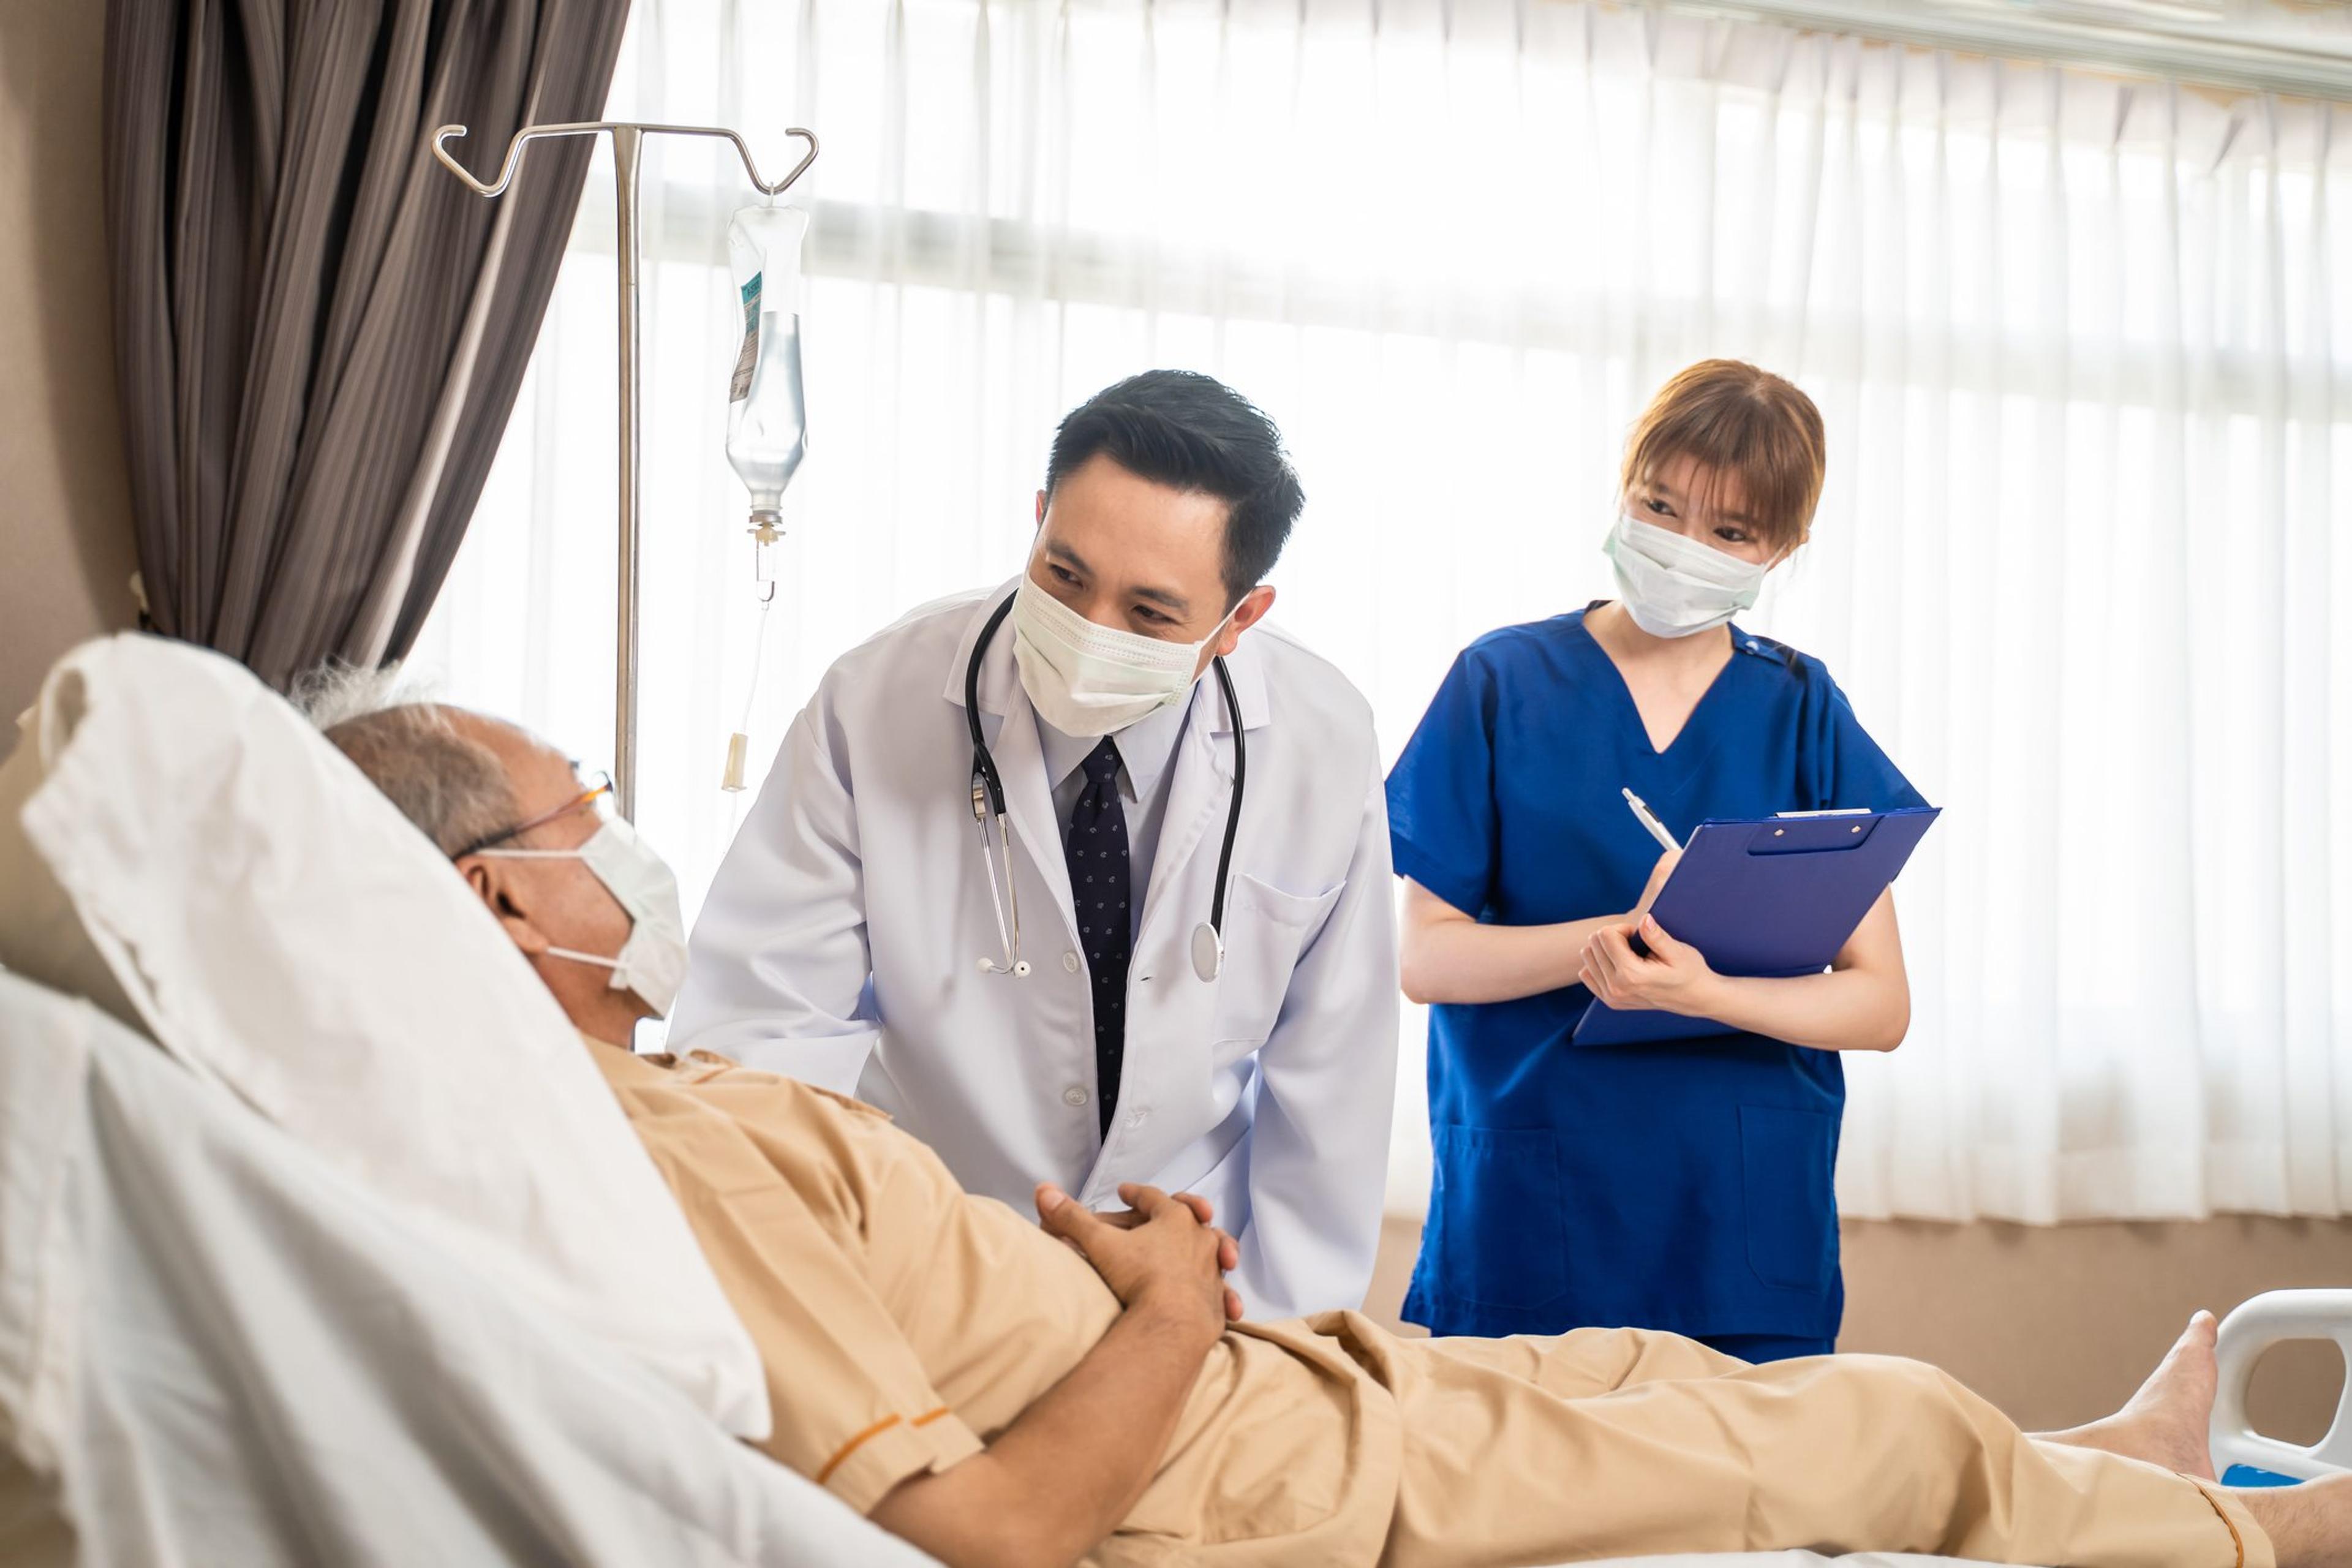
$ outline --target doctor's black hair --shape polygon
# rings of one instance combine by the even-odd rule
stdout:
[[[1129,378],[1094,395],[1063,419],[1054,442],[1044,488],[1049,500],[1061,480],[1100,454],[1142,479],[1182,490],[1216,496],[1228,506],[1223,576],[1231,607],[1271,572],[1304,505],[1303,489],[1272,420],[1231,387],[1204,374],[1155,369]]]

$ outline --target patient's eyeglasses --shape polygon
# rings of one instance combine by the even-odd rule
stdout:
[[[609,774],[601,771],[585,776],[582,792],[561,805],[521,824],[476,840],[449,858],[454,861],[506,842],[583,807],[593,807],[601,814],[609,810],[614,786]]]

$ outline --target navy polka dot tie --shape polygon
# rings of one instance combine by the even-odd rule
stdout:
[[[1107,1138],[1118,1095],[1123,1055],[1124,1007],[1130,955],[1130,879],[1128,827],[1117,783],[1121,756],[1108,735],[1081,764],[1087,783],[1073,808],[1066,839],[1066,855],[1076,918],[1091,978],[1100,1130]]]

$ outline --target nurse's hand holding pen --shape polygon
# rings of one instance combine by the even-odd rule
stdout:
[[[1604,1005],[1620,1011],[1659,1010],[1693,1016],[1709,1016],[1710,983],[1720,980],[1696,948],[1671,938],[1646,910],[1663,879],[1654,878],[1638,918],[1626,925],[1607,927],[1587,942],[1579,979]],[[1648,951],[1647,956],[1634,952],[1630,940],[1637,931]]]
[[[1671,853],[1654,874],[1640,910],[1628,921],[1606,925],[1585,941],[1579,979],[1604,1005],[1621,1010],[1659,1010],[1715,1020],[1733,1029],[1820,1049],[1892,1050],[1908,1031],[1909,998],[1891,894],[1883,894],[1826,973],[1784,978],[1740,978],[1716,973],[1696,948],[1674,939],[1647,910],[1670,868]],[[1631,942],[1637,931],[1649,953],[1636,953]]]
[[[1620,792],[1641,826],[1664,847],[1633,914],[1624,922],[1604,922],[1584,941],[1578,980],[1604,1005],[1622,1011],[1654,1010],[1703,1018],[1791,1044],[1832,1050],[1895,1048],[1908,1028],[1908,991],[1890,894],[1883,894],[1825,974],[1773,979],[1738,979],[1717,974],[1698,950],[1672,937],[1649,911],[1682,855],[1675,838],[1630,787]],[[1632,942],[1637,931],[1646,951],[1636,952]]]

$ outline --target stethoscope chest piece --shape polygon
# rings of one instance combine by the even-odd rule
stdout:
[[[1215,927],[1206,921],[1193,927],[1190,945],[1192,965],[1198,977],[1206,984],[1216,981],[1222,970],[1224,950],[1222,939]]]

